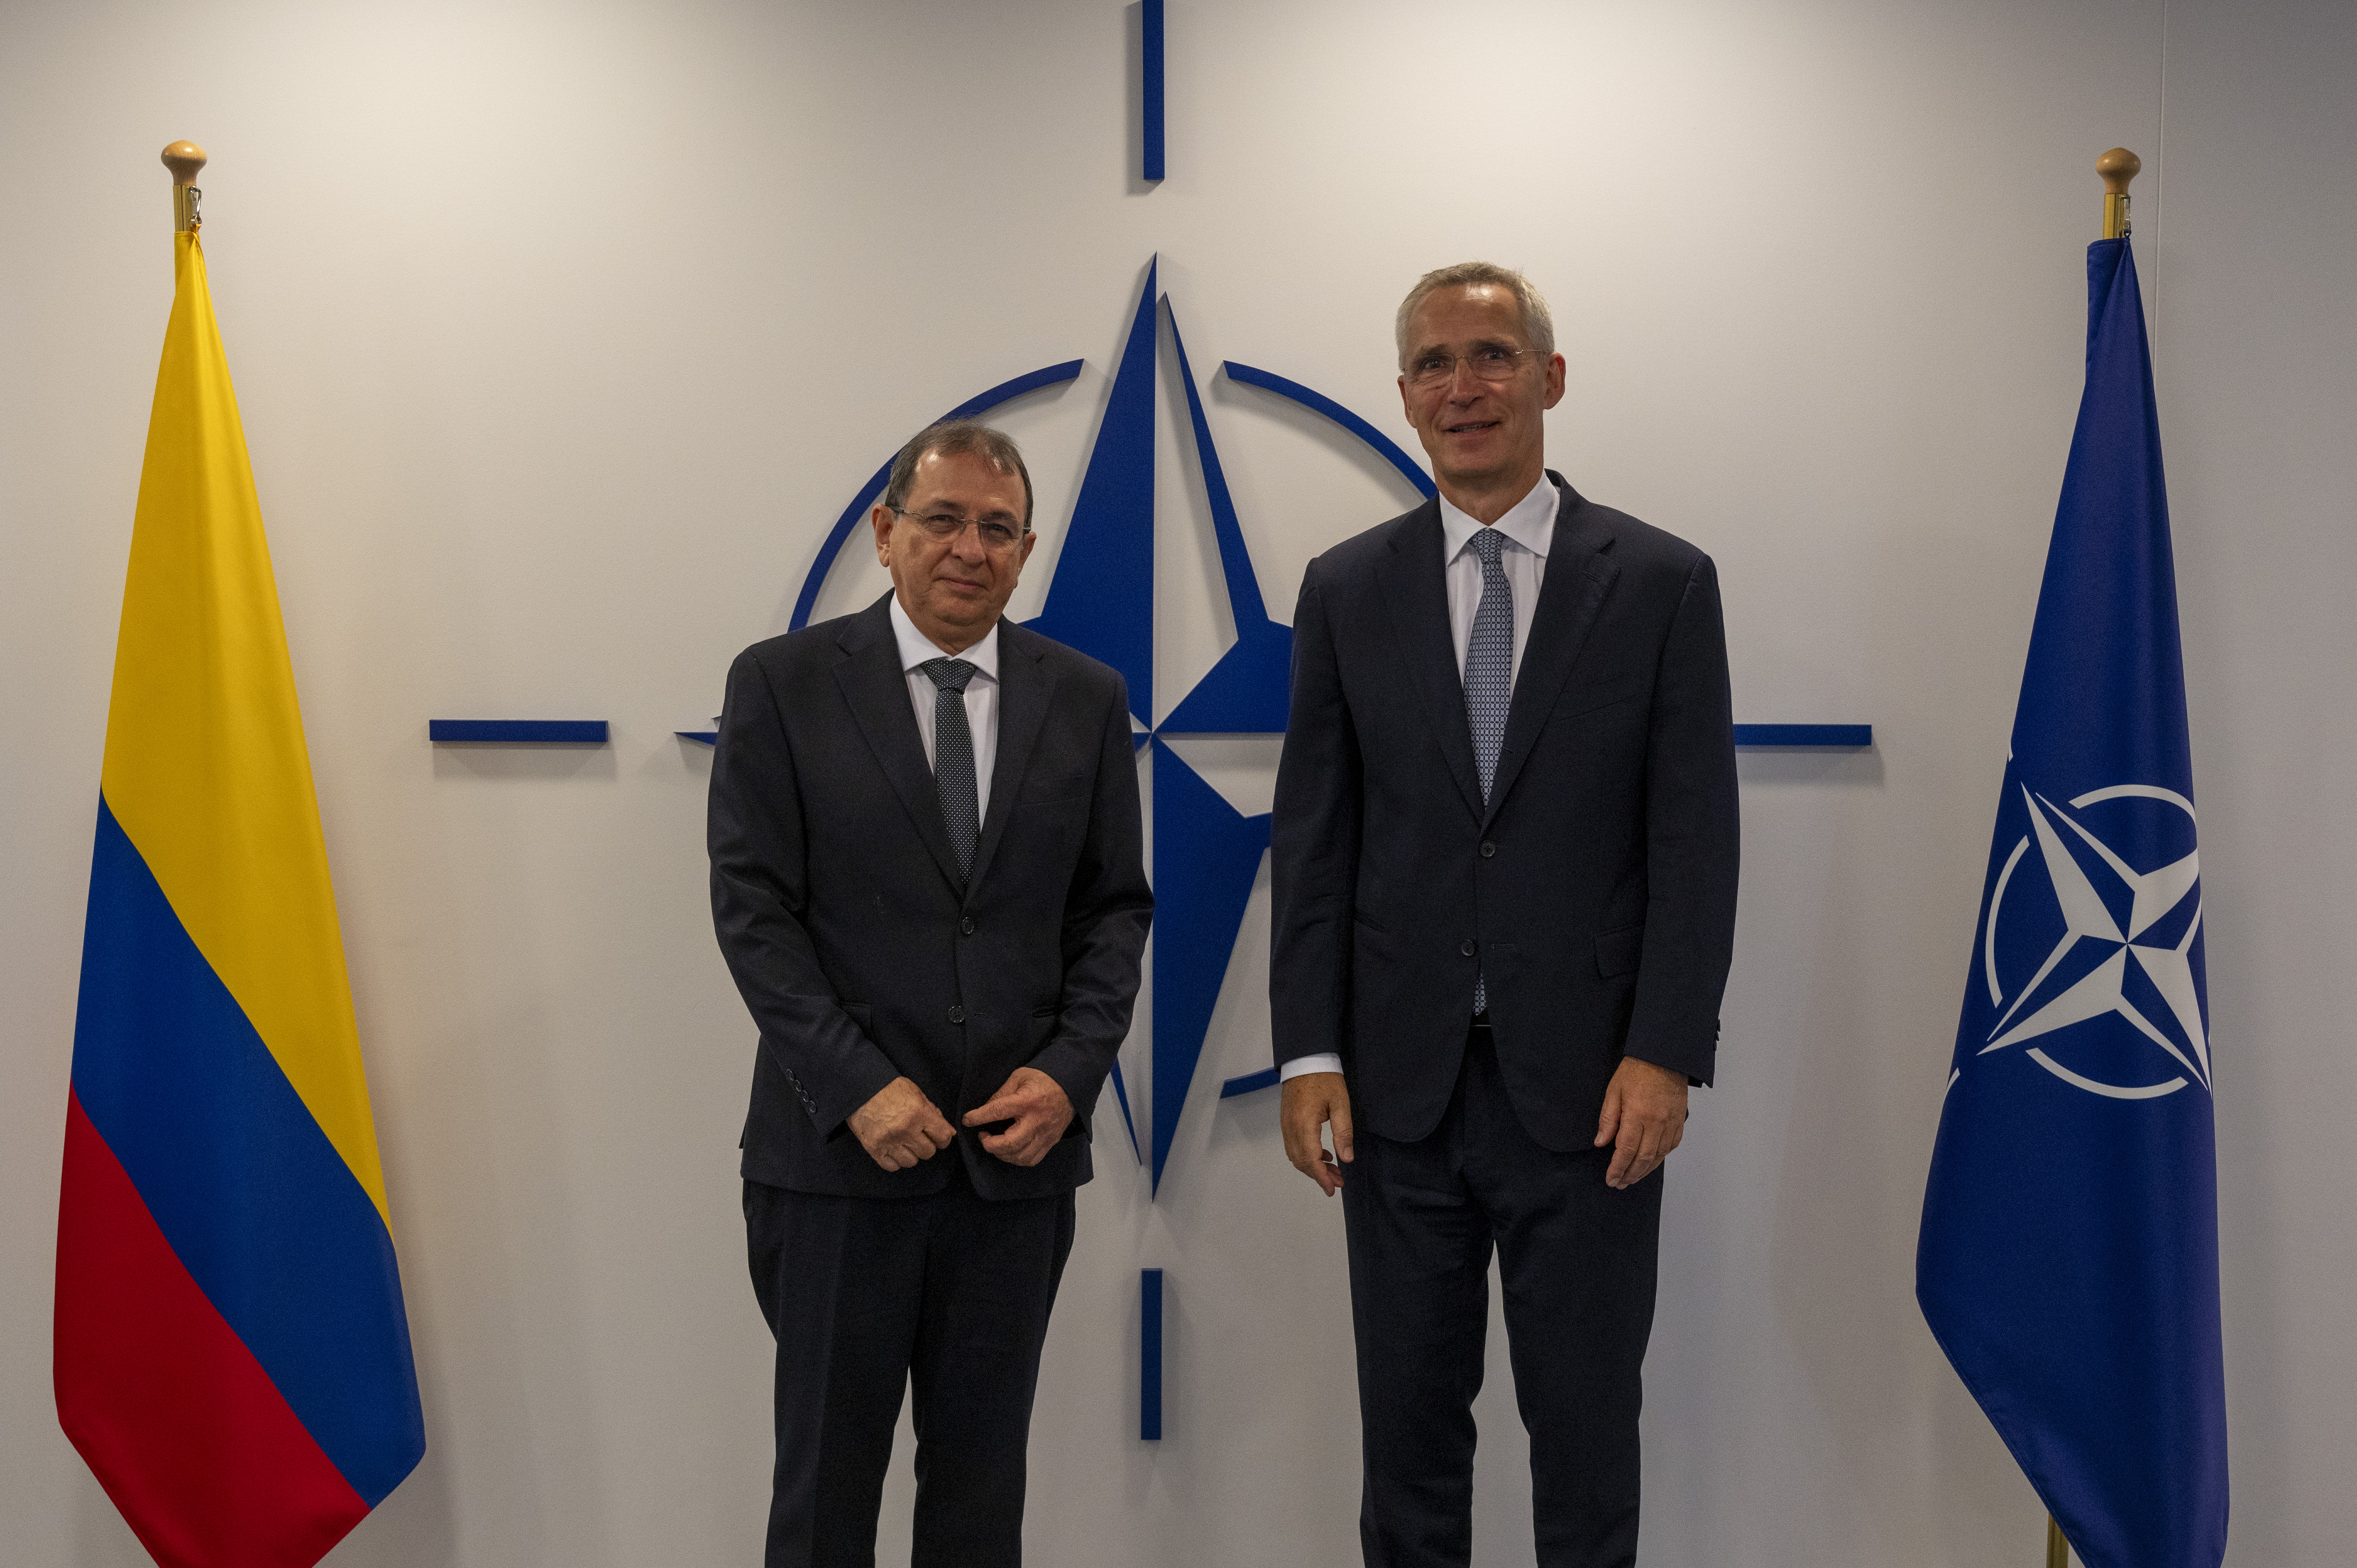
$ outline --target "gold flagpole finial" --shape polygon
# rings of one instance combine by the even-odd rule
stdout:
[[[2141,170],[2141,161],[2136,154],[2123,147],[2115,147],[2100,155],[2095,169],[2103,179],[2105,190],[2103,237],[2106,240],[2123,238],[2129,232],[2129,206],[2128,185]]]
[[[194,182],[198,173],[209,160],[202,147],[185,140],[168,145],[162,152],[162,161],[173,176],[175,224],[176,231],[194,231],[201,225],[198,209],[200,193]]]

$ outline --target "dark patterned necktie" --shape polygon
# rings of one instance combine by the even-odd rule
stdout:
[[[1500,562],[1503,538],[1493,527],[1482,527],[1469,542],[1480,561],[1483,588],[1468,640],[1463,679],[1471,740],[1485,808],[1489,801],[1501,749],[1511,700],[1513,624],[1512,591]],[[1486,1011],[1486,983],[1477,970],[1476,1013]]]
[[[978,666],[962,659],[945,659],[929,660],[919,667],[936,687],[934,768],[938,794],[962,877],[970,877],[980,828],[974,744],[963,694]]]

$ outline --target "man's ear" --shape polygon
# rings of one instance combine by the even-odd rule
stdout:
[[[889,541],[896,515],[891,508],[879,502],[871,510],[870,520],[879,563],[888,569],[890,564]]]

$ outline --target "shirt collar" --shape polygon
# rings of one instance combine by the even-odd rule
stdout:
[[[1544,559],[1548,553],[1560,497],[1550,478],[1543,472],[1540,480],[1528,494],[1491,526],[1512,543]],[[1438,499],[1445,542],[1444,562],[1455,560],[1484,525],[1451,503],[1444,495]]]
[[[890,598],[889,612],[904,674],[933,660],[949,657],[917,628],[900,603],[897,589]],[[981,640],[954,656],[974,664],[981,674],[995,682],[998,679],[998,625],[995,622]]]

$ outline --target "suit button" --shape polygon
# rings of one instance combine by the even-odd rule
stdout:
[[[948,1017],[950,1022],[954,1025],[962,1025],[965,1020],[964,1009],[960,1005],[953,1005],[949,1009]]]
[[[1480,854],[1484,858],[1493,857],[1497,851],[1494,842],[1485,841],[1480,846]]]
[[[972,935],[975,929],[975,922],[970,917],[962,918],[960,925],[961,933],[966,935]]]
[[[1475,956],[1477,950],[1476,942],[1469,939],[1461,943],[1460,951],[1464,956],[1470,957]]]

